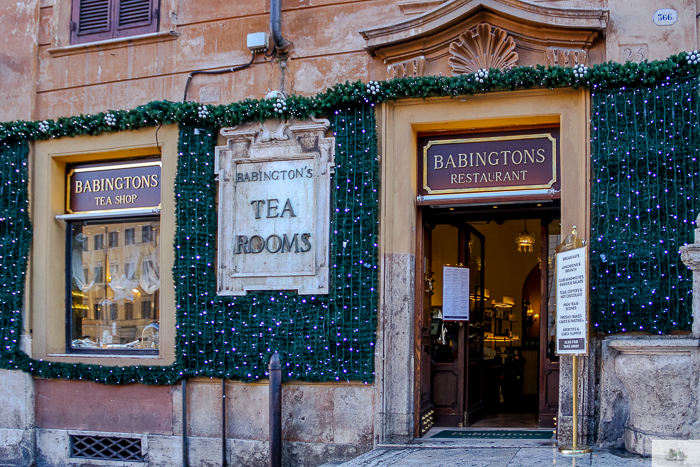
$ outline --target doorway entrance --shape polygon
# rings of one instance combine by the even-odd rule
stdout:
[[[418,238],[419,267],[416,320],[419,333],[418,346],[417,385],[420,416],[416,425],[416,435],[421,436],[432,427],[499,427],[522,428],[555,427],[558,404],[559,380],[559,363],[554,351],[555,294],[553,276],[554,251],[560,240],[559,204],[556,200],[550,203],[443,208],[424,207],[419,210],[419,225],[422,231]],[[445,267],[463,267],[469,270],[468,290],[469,320],[453,320],[443,313],[443,305],[455,290],[444,282],[443,271]]]

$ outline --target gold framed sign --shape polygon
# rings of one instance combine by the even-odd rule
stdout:
[[[161,202],[161,170],[162,164],[160,160],[149,160],[140,162],[125,162],[105,164],[95,164],[73,167],[67,172],[66,189],[66,211],[70,214],[81,213],[138,210],[146,208],[160,208]]]
[[[515,134],[467,138],[443,139],[439,138],[429,139],[423,144],[422,187],[426,194],[442,194],[480,192],[492,192],[533,189],[552,189],[557,181],[557,141],[550,131],[532,134]]]

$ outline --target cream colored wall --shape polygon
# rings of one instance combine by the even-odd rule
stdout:
[[[490,93],[456,99],[405,100],[383,104],[378,113],[378,130],[380,138],[382,190],[381,195],[380,252],[384,254],[397,253],[416,254],[417,134],[422,131],[460,130],[534,124],[555,123],[560,125],[561,196],[562,226],[566,231],[575,225],[583,232],[588,232],[590,199],[589,186],[588,128],[589,96],[585,90],[559,89]]]
[[[33,328],[32,353],[34,358],[55,361],[111,365],[132,365],[136,364],[167,365],[174,362],[175,322],[174,286],[171,272],[174,259],[173,250],[163,249],[161,261],[161,289],[160,356],[124,356],[118,357],[66,354],[66,302],[65,261],[66,227],[65,222],[56,220],[54,216],[65,213],[65,165],[69,163],[152,156],[158,154],[155,135],[156,127],[138,130],[94,136],[68,137],[55,140],[37,141],[34,145],[31,167],[30,210],[34,231],[29,267],[28,317]],[[176,176],[178,131],[177,124],[161,127],[158,136],[162,153],[161,216],[161,245],[173,245],[175,229],[174,181]]]
[[[695,0],[666,0],[662,2],[651,0],[607,0],[610,16],[606,37],[606,59],[623,63],[628,59],[625,49],[630,47],[633,53],[631,61],[639,61],[636,57],[639,50],[645,47],[647,51],[644,59],[653,60],[665,59],[673,54],[698,48],[698,40],[696,16],[698,12]],[[667,26],[657,26],[653,20],[653,13],[659,9],[675,9],[678,13],[678,19],[675,24]]]

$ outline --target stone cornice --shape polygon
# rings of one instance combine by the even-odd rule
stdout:
[[[605,31],[608,19],[608,9],[555,8],[529,4],[516,0],[451,0],[437,8],[418,16],[385,26],[364,29],[359,31],[366,42],[366,50],[373,55],[376,49],[433,35],[462,21],[482,10],[488,10],[502,17],[509,18],[521,23],[567,29],[585,29],[595,31]]]

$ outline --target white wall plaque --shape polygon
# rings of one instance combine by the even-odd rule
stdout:
[[[443,304],[442,311],[444,320],[452,320],[469,321],[469,314],[470,301],[469,294],[470,287],[469,278],[469,268],[465,267],[443,266]]]
[[[654,23],[659,26],[667,26],[672,25],[676,22],[678,18],[678,14],[676,10],[668,8],[670,9],[660,9],[655,11],[653,18]]]
[[[556,254],[556,297],[557,301],[556,332],[556,354],[587,354],[588,350],[587,320],[587,292],[588,288],[586,260],[587,256],[587,247],[582,247]]]
[[[251,290],[296,290],[301,294],[328,294],[328,280],[330,204],[330,178],[334,165],[334,138],[326,138],[325,133],[330,126],[329,120],[314,120],[306,122],[294,121],[290,122],[270,121],[241,128],[223,128],[220,133],[227,138],[227,145],[216,147],[216,171],[219,183],[219,199],[218,266],[217,287],[219,295],[242,295]]]

